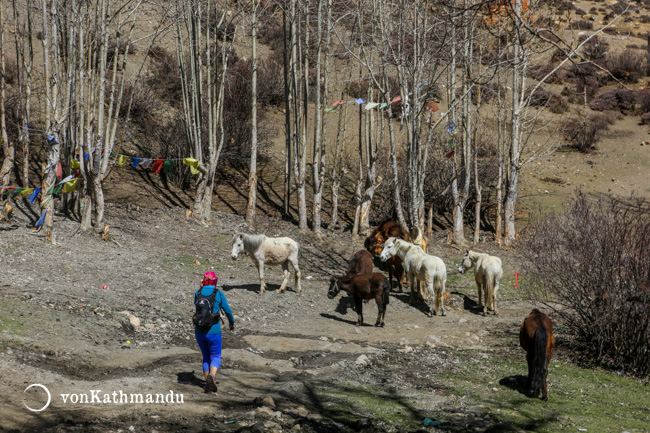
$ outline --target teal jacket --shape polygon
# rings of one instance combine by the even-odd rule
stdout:
[[[221,309],[223,309],[228,319],[230,325],[234,325],[235,321],[233,315],[223,292],[218,289],[215,298],[215,302],[213,308],[213,314],[219,313]],[[216,322],[208,330],[196,327],[195,328],[195,334],[221,334],[221,329],[220,322]],[[214,290],[216,290],[215,286],[208,285],[200,289],[203,296],[210,296]],[[195,302],[198,295],[199,291],[195,291]]]

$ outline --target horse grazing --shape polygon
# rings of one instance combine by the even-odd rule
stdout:
[[[402,260],[411,285],[411,304],[414,300],[415,296],[415,284],[417,279],[426,283],[427,291],[431,297],[429,317],[433,314],[434,308],[434,292],[436,305],[435,310],[436,315],[445,315],[444,302],[443,298],[447,276],[446,266],[441,258],[427,254],[418,246],[400,239],[393,238],[389,238],[384,244],[380,257],[383,262],[394,256],[399,256]]]
[[[528,374],[527,381],[527,391],[532,389],[531,397],[536,398],[542,391],[542,400],[548,400],[547,393],[547,381],[548,365],[550,362],[552,348],[554,344],[552,320],[537,309],[533,309],[529,316],[523,322],[520,329],[520,345],[527,353]]]
[[[349,275],[331,277],[328,293],[328,298],[332,299],[342,290],[346,291],[349,295],[353,297],[358,318],[356,325],[359,326],[363,324],[362,301],[367,300],[375,299],[378,309],[378,314],[375,326],[380,327],[384,327],[384,319],[386,308],[389,302],[390,285],[385,276],[380,273],[371,273],[353,276]]]
[[[368,274],[373,272],[373,257],[371,253],[365,250],[358,250],[353,256],[349,262],[345,274],[351,276],[364,274]]]
[[[482,307],[483,315],[486,315],[488,309],[493,310],[495,315],[498,315],[497,304],[496,300],[500,282],[503,275],[502,263],[500,258],[486,254],[467,250],[462,260],[458,270],[462,275],[467,269],[474,268],[475,279],[478,289],[478,299],[479,307]],[[484,291],[485,303],[483,300],[483,293]]]
[[[238,233],[233,236],[231,258],[236,259],[241,252],[246,252],[251,258],[255,264],[258,270],[260,279],[260,295],[264,293],[266,286],[264,270],[266,265],[281,265],[283,270],[284,279],[282,284],[278,291],[281,293],[285,291],[289,275],[289,262],[294,267],[296,290],[299,295],[301,292],[301,273],[298,264],[299,244],[293,240],[287,237],[271,238],[264,235],[250,235],[242,233]]]
[[[366,239],[364,244],[366,249],[375,256],[379,256],[383,247],[385,240],[392,237],[404,239],[405,235],[399,222],[388,219],[381,222],[370,234]],[[388,271],[391,288],[393,287],[393,275],[397,281],[400,292],[404,282],[404,269],[402,264],[402,260],[398,257],[393,257],[385,262]]]

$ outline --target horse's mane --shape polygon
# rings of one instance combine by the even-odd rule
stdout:
[[[244,245],[245,250],[254,252],[257,251],[260,246],[266,237],[264,234],[258,235],[252,235],[241,233],[237,235],[241,235]]]

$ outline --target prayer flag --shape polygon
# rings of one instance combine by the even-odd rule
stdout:
[[[332,107],[338,107],[336,106],[341,105],[345,103],[345,101],[343,100],[337,100],[339,101],[335,101],[332,105]]]
[[[70,175],[60,181],[59,184],[65,183],[75,178],[77,176],[75,175]]]
[[[379,108],[379,109],[383,109],[387,107],[388,105],[388,104],[384,102],[384,103],[381,104]]]
[[[169,174],[173,172],[174,162],[174,160],[172,159],[168,159],[164,161],[162,170],[165,174]]]
[[[118,166],[121,167],[127,162],[130,157],[126,155],[119,155],[118,158]]]
[[[57,164],[56,174],[56,178],[60,180],[62,177],[62,166],[60,160]]]
[[[32,204],[33,206],[34,201],[39,194],[41,190],[41,188],[36,188],[29,198],[31,206]]]
[[[84,158],[84,160],[88,160],[89,158],[89,153],[85,153]]]
[[[367,103],[365,110],[370,110],[380,105],[378,104],[380,103],[372,102],[371,103]]]
[[[47,213],[47,210],[44,211],[44,212],[36,223],[35,226],[35,228],[37,228],[43,225],[45,217]]]
[[[152,167],[152,172],[154,172],[158,174],[160,174],[161,171],[164,163],[166,161],[163,159],[156,159],[153,164]]]
[[[183,158],[183,163],[188,165],[190,166],[190,170],[192,175],[197,175],[201,172],[197,169],[199,163],[198,159],[194,158]]]
[[[71,167],[72,169],[76,169],[80,167],[80,162],[77,160],[73,159],[72,161],[71,159]]]
[[[18,194],[23,193],[21,192],[25,189],[23,188],[16,188],[13,193],[11,197],[11,199],[15,198]]]
[[[34,190],[33,188],[24,188],[23,190],[22,188],[21,195],[22,195],[26,197],[31,194]]]
[[[136,168],[138,165],[141,159],[142,158],[134,158],[136,157],[133,158],[134,162],[130,165],[134,168]]]
[[[56,184],[54,181],[48,188],[46,191],[46,195],[52,195],[56,186]]]
[[[448,159],[452,157],[454,155],[455,151],[456,150],[453,150],[448,153],[444,155],[444,158]]]
[[[434,101],[429,101],[427,104],[427,110],[433,112],[435,112],[439,110],[439,108],[437,105]]]
[[[451,120],[446,126],[448,133],[451,134],[456,127],[456,126],[453,120]]]
[[[329,113],[335,111],[337,107],[330,107],[324,110],[325,113]]]
[[[46,134],[48,142],[51,146],[53,146],[59,144],[59,143],[54,135],[48,134]]]
[[[62,192],[66,193],[71,192],[75,192],[76,190],[78,178],[75,178],[65,183],[64,187],[63,185],[63,190]]]
[[[355,102],[359,105],[366,103],[367,103],[367,101],[361,98],[357,98],[356,100],[355,98]]]
[[[147,168],[152,165],[153,161],[153,159],[149,158],[143,158],[145,159],[141,159],[140,165],[145,168]]]
[[[401,101],[402,99],[400,95],[396,95],[396,97],[395,95],[391,101],[391,105],[397,103]]]
[[[420,88],[424,85],[428,84],[428,81],[424,81],[418,84],[419,89]]]

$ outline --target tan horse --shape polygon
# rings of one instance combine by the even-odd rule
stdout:
[[[295,273],[295,281],[297,294],[301,294],[301,273],[298,264],[299,244],[293,240],[287,237],[271,238],[264,235],[250,235],[242,233],[234,234],[232,242],[232,258],[236,259],[241,252],[246,252],[251,258],[255,264],[258,270],[260,279],[260,295],[263,294],[266,287],[265,276],[265,265],[281,265],[283,270],[284,279],[282,284],[278,291],[280,293],[284,292],[288,283],[289,271],[288,265],[291,264]]]
[[[474,268],[475,279],[478,289],[478,298],[479,308],[482,308],[483,315],[487,314],[488,309],[493,310],[495,315],[498,315],[497,304],[496,300],[500,282],[503,275],[502,263],[500,258],[483,253],[474,252],[466,249],[466,253],[458,270],[462,275],[467,269]],[[485,303],[483,300],[483,295],[485,298]]]
[[[434,298],[436,303],[435,311],[436,315],[445,315],[444,302],[443,296],[444,294],[447,275],[446,267],[442,259],[425,253],[422,248],[411,243],[397,238],[391,237],[384,244],[380,257],[381,261],[385,261],[396,255],[401,258],[411,284],[411,303],[414,299],[416,279],[425,282],[427,291],[430,296],[431,302],[429,315],[431,316],[434,311]]]

